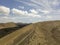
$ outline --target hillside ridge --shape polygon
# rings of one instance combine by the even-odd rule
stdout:
[[[33,30],[35,30],[35,33],[33,37],[32,38],[31,40],[30,38],[30,44],[28,45],[60,45],[60,21],[49,21],[45,22],[40,22],[32,24],[33,28],[32,26]]]

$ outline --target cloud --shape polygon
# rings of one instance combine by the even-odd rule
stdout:
[[[29,16],[41,18],[41,16],[37,14],[31,13],[26,14]]]
[[[12,8],[11,11],[11,13],[10,12],[10,8],[4,6],[0,6],[0,14],[5,14],[2,16],[1,15],[2,19],[1,17],[0,21],[12,21],[17,22],[21,20],[21,21],[30,22],[31,19],[31,22],[41,21],[40,20],[42,21],[49,20],[53,19],[52,20],[56,19],[60,19],[60,5],[59,7],[60,2],[57,0],[28,0],[30,1],[26,0],[27,1],[21,0],[17,0],[19,1],[18,4],[20,2],[21,5],[17,4],[20,5],[16,7],[14,6],[16,8]],[[12,17],[3,17],[3,16],[7,16],[5,15],[9,15]],[[13,14],[15,16],[10,15],[11,14]],[[23,11],[26,10],[28,11]],[[23,6],[23,4],[24,4],[24,5]],[[24,8],[24,6],[25,6],[25,7]],[[17,8],[19,9],[16,9]],[[19,10],[20,9],[22,10]],[[56,10],[55,11],[55,9],[56,9]],[[57,9],[58,9],[58,10],[57,11]]]
[[[1,18],[5,19],[9,19],[9,17],[5,16]]]
[[[25,4],[26,5],[33,6],[37,6],[37,5],[29,1],[29,2],[24,1],[20,0],[15,0],[17,1]]]
[[[26,11],[21,10],[14,8],[13,7],[12,12],[13,14],[18,15],[26,16],[37,17],[42,17],[36,13],[38,12],[34,10],[29,10],[32,12],[30,13],[29,13]]]
[[[52,7],[53,2],[56,3],[56,1],[55,0],[51,1],[53,0],[31,0],[28,2],[20,0],[17,0],[20,2],[30,6],[36,8],[36,10],[39,9],[43,10],[41,12],[45,13],[44,14],[44,15],[50,13],[50,11],[54,10]],[[36,11],[32,10],[30,11],[34,11],[34,12]]]
[[[39,6],[41,6],[37,8],[44,7],[40,9],[46,9],[51,10],[51,7],[48,0],[32,0],[30,1],[38,5]]]
[[[54,5],[59,5],[59,2],[60,1],[56,0],[51,3]]]
[[[47,16],[46,15],[47,19],[51,19],[53,17],[51,16]]]
[[[24,15],[28,13],[27,11],[24,11],[14,8],[13,7],[12,12],[13,14],[22,15]]]
[[[35,14],[39,13],[35,10],[33,9],[30,9],[30,12]]]
[[[22,9],[26,8],[23,6],[18,6],[18,8]]]
[[[0,6],[0,16],[1,14],[8,15],[10,12],[10,8],[4,6]]]
[[[20,0],[15,0],[26,5],[32,7],[36,9],[39,8],[44,8],[42,7],[36,3],[34,2],[33,1],[35,0],[31,1],[33,0],[29,0],[28,2]]]
[[[57,7],[58,7],[59,4],[60,4],[60,1],[59,0],[31,0],[27,2],[26,1],[18,0],[19,2],[24,3],[25,5],[28,5],[37,9],[41,9],[41,10],[44,10],[42,11],[44,13],[44,15],[51,12],[50,11],[56,10]],[[60,6],[59,7],[60,7]],[[60,8],[59,8],[60,9]]]
[[[39,9],[39,11],[45,13],[43,14],[48,14],[52,11],[48,10],[45,10]]]

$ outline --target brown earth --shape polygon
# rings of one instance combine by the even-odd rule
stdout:
[[[7,28],[16,27],[17,25],[15,23],[11,22],[7,23],[0,23],[0,29]]]
[[[29,45],[60,45],[60,21],[51,21],[47,22],[42,22],[33,24],[33,29],[34,27],[35,32],[34,36],[30,39],[30,41]]]
[[[60,21],[48,21],[46,22],[40,22],[29,25],[24,28],[21,29],[23,32],[26,30],[34,30],[35,32],[33,36],[31,36],[33,37],[29,39],[29,43],[25,45],[60,45]],[[17,33],[16,30],[15,32]],[[22,33],[22,32],[21,31],[21,33]],[[16,34],[15,33],[15,35],[16,35]],[[23,30],[24,30],[24,31],[23,31]]]

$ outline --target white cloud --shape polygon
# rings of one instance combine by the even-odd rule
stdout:
[[[9,17],[5,16],[6,17],[1,17],[4,19],[9,19]]]
[[[39,9],[39,11],[45,13],[43,14],[48,14],[52,11],[48,10],[45,10]]]
[[[46,15],[47,19],[51,19],[53,17],[51,16],[47,16]]]
[[[4,6],[0,6],[0,14],[8,15],[10,12],[10,8]]]
[[[49,12],[51,11],[46,10],[41,11],[45,14],[51,13]]]
[[[13,8],[12,11],[13,14],[25,16],[37,17],[42,17],[36,13],[38,12],[34,10],[31,10],[31,13],[29,13],[26,11],[21,10]]]
[[[30,12],[35,14],[39,13],[35,10],[33,9],[30,9]]]
[[[31,0],[28,2],[20,0],[17,1],[24,3],[26,5],[28,5],[35,8],[37,9],[35,10],[40,9],[41,9],[45,16],[46,13],[47,14],[56,9],[56,5],[57,7],[60,3],[60,1],[58,0]],[[58,6],[58,8],[59,8],[59,7]],[[55,8],[55,9],[54,10],[54,8]]]
[[[43,15],[51,13],[51,11],[55,10],[53,8],[53,4],[54,4],[58,5],[58,1],[56,0],[31,0],[28,2],[20,0],[17,1],[24,3],[26,5],[28,5],[35,8],[37,10],[42,9],[39,11],[44,13],[42,13]],[[36,13],[38,13],[34,10],[35,9],[31,10],[31,12]],[[56,8],[55,6],[54,8]],[[40,13],[40,15],[41,15],[41,14]]]
[[[40,17],[41,19],[41,16],[37,14],[31,13],[26,14],[29,16],[36,17]]]
[[[30,1],[38,5],[39,6],[41,6],[37,8],[44,7],[40,9],[46,9],[51,10],[52,9],[50,5],[48,0],[32,0]]]
[[[37,5],[31,2],[27,2],[20,0],[15,0],[17,1],[25,4],[31,6],[37,6]]]
[[[28,14],[27,13],[27,11],[23,11],[18,9],[13,8],[12,11],[13,14],[22,15]]]
[[[29,2],[23,1],[22,0],[15,0],[24,4],[35,8],[36,10],[37,8],[40,9],[40,8],[44,8],[38,5],[40,3],[41,4],[42,2],[41,3],[38,1],[35,2],[35,0],[30,0]],[[46,7],[44,7],[45,9]],[[37,3],[36,3],[37,2]],[[38,2],[39,2],[39,3]],[[44,5],[44,4],[43,4]]]
[[[59,5],[59,1],[57,0],[55,0],[51,3],[54,5]]]

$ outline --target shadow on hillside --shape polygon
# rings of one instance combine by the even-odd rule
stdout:
[[[0,38],[1,38],[7,35],[7,34],[9,34],[21,28],[22,28],[27,25],[19,25],[15,27],[11,27],[11,28],[3,28],[3,29],[0,29]],[[27,24],[28,25],[28,24]]]

